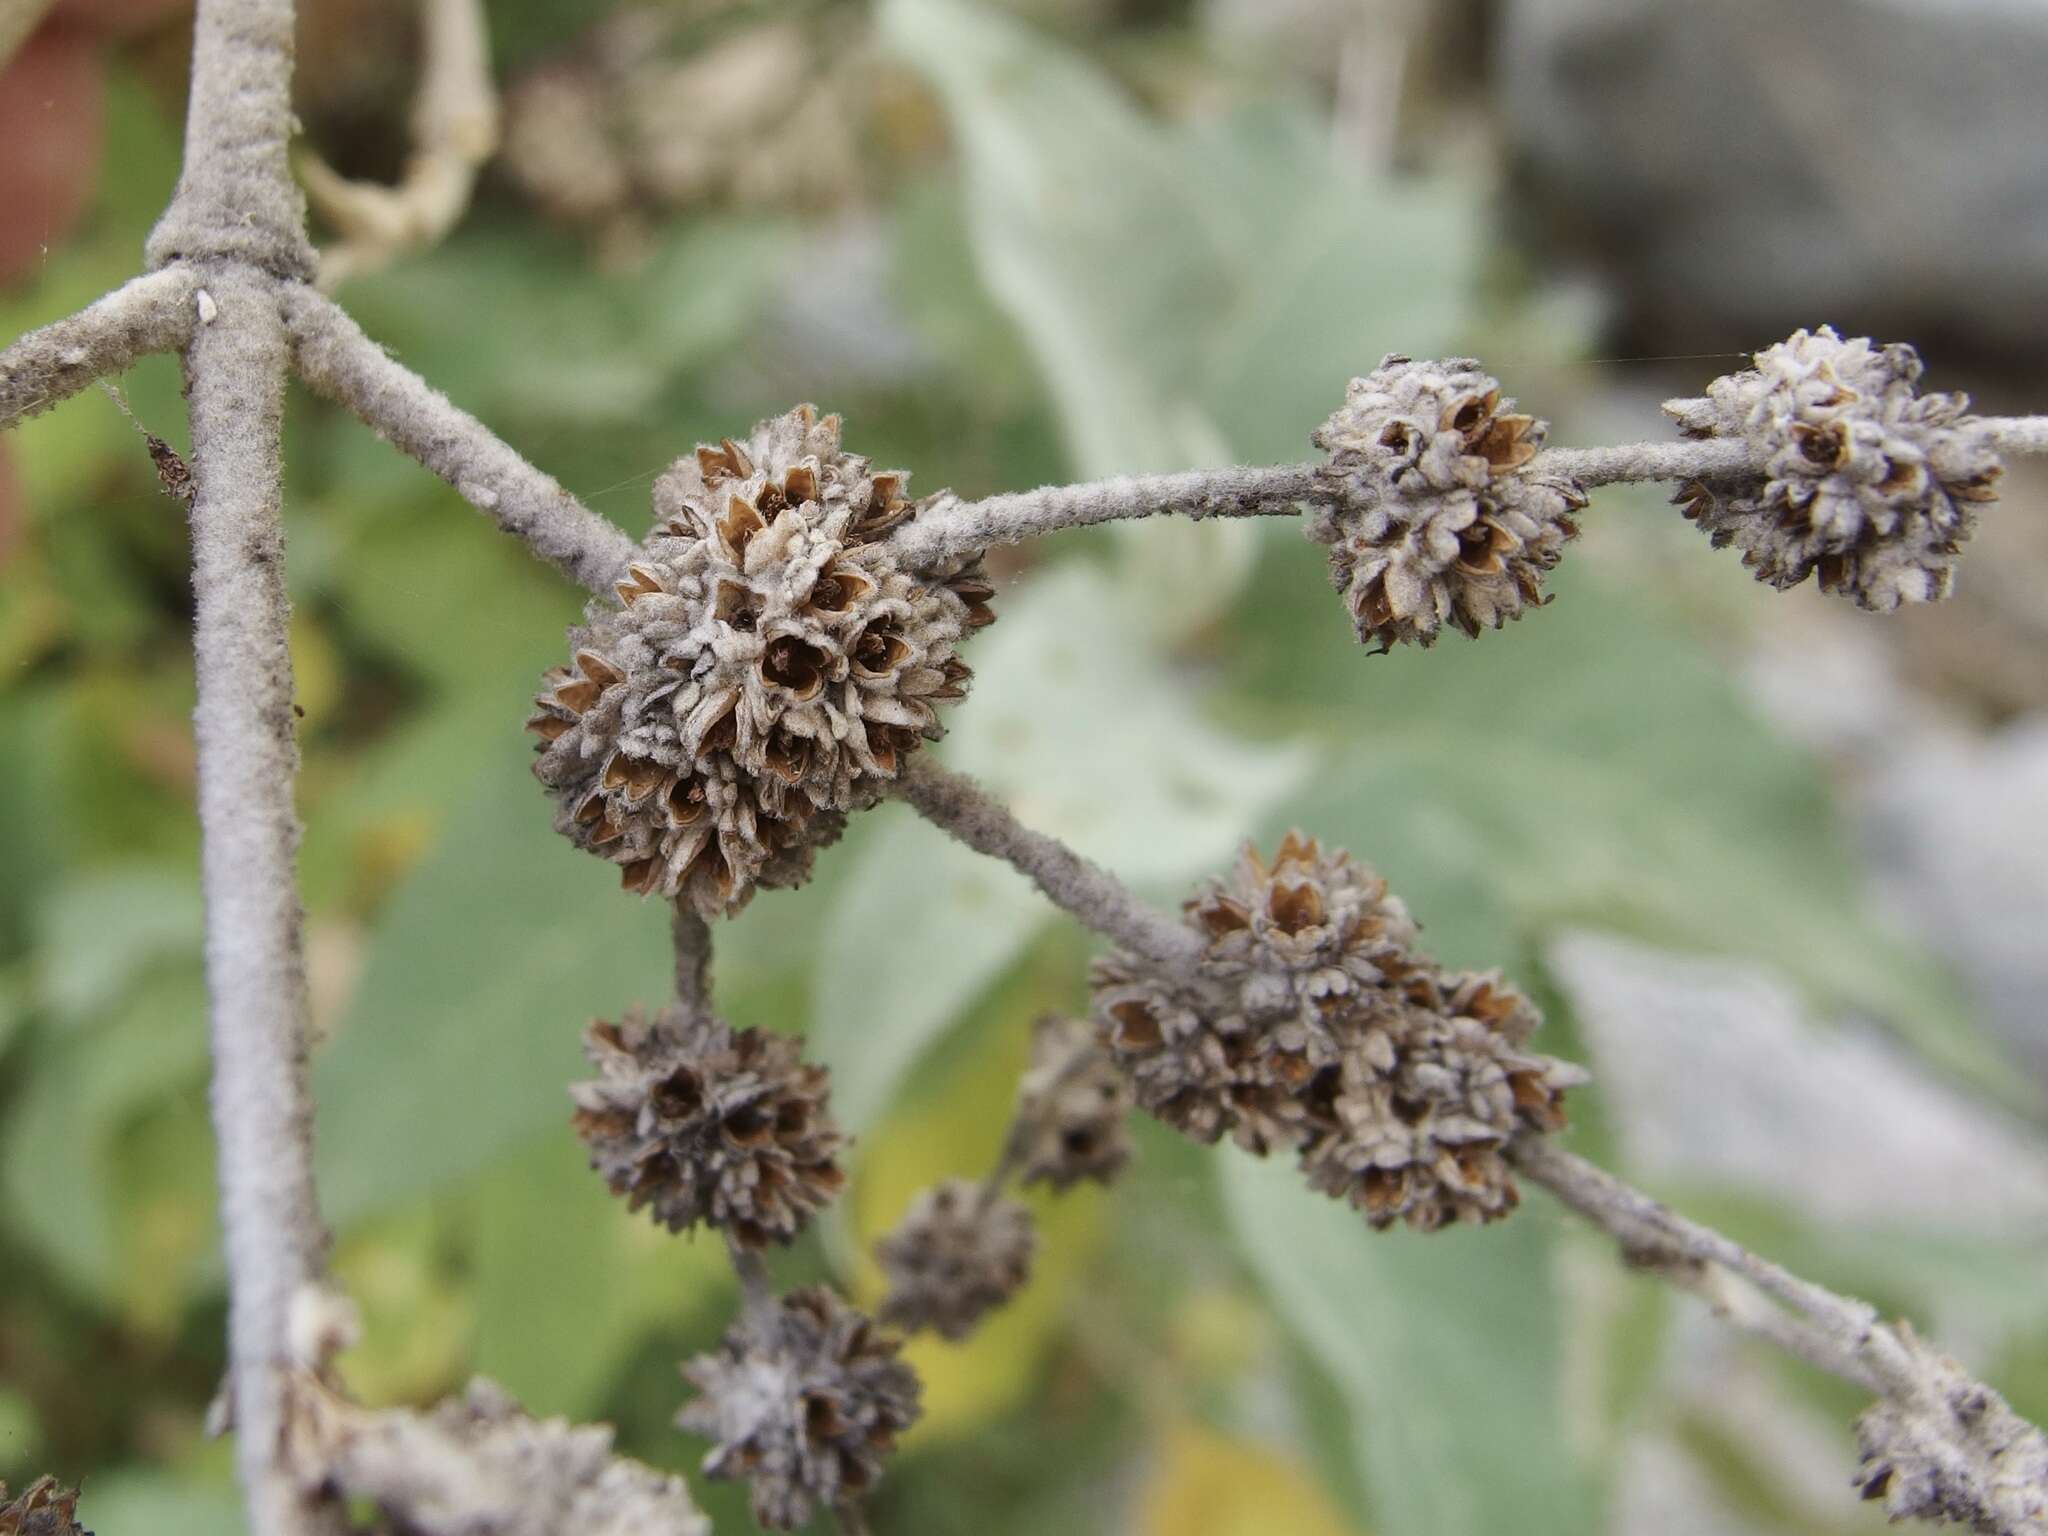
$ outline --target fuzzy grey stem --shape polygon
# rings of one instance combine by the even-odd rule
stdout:
[[[303,1536],[340,1530],[339,1518],[302,1492],[282,1462],[292,1301],[321,1270],[326,1246],[312,1179],[312,1111],[307,1083],[308,1002],[294,864],[299,836],[292,787],[297,766],[281,516],[281,425],[287,346],[272,283],[240,266],[208,273],[217,319],[197,329],[184,361],[196,487],[191,511],[197,689],[195,729],[213,1063],[211,1099],[230,1296],[229,1363],[238,1460],[253,1530],[267,1536]]]
[[[1870,1306],[1804,1281],[1538,1136],[1512,1143],[1506,1153],[1520,1172],[1615,1239],[1630,1260],[1705,1299],[1725,1319],[1819,1368],[1880,1396],[1882,1401],[1859,1421],[1866,1497],[1886,1496],[1893,1518],[1959,1519],[1992,1536],[2041,1536],[2048,1511],[2048,1442],[1987,1388],[1968,1380],[1954,1364],[1920,1345],[1906,1325],[1885,1326]]]
[[[1888,1353],[1879,1338],[1886,1333],[1869,1304],[1843,1298],[1753,1254],[1718,1232],[1693,1222],[1603,1170],[1539,1137],[1516,1142],[1507,1153],[1517,1168],[1572,1209],[1614,1236],[1632,1255],[1657,1261],[1669,1256],[1718,1266],[1738,1275],[1834,1334],[1847,1359]]]
[[[123,372],[141,356],[179,349],[186,344],[194,324],[193,290],[199,285],[195,272],[173,269],[136,278],[71,316],[24,335],[0,353],[0,431],[49,408],[101,379]]]
[[[1289,515],[1300,501],[1315,496],[1315,465],[1244,467],[1128,477],[1007,494],[972,502],[944,501],[890,536],[900,559],[913,568],[931,569],[989,548],[1070,528],[1169,513],[1197,520],[1219,516]]]
[[[2025,454],[2048,453],[2048,416],[2028,416],[2024,417],[1992,417],[1983,419],[1997,446],[2006,453]]]
[[[730,1260],[740,1286],[744,1310],[752,1312],[772,1305],[775,1298],[772,1278],[760,1253],[739,1244],[727,1234],[727,1247]]]
[[[317,391],[343,405],[383,437],[441,478],[506,532],[522,539],[537,553],[593,592],[605,594],[624,576],[635,545],[623,531],[583,505],[551,477],[538,470],[477,420],[383,351],[333,302],[309,290],[294,288],[285,294],[285,312],[299,374]]]
[[[920,755],[910,760],[892,790],[934,824],[977,851],[1007,862],[1029,878],[1046,897],[1091,929],[1155,962],[1176,966],[1192,963],[1201,946],[1195,934],[1146,905],[1111,874],[1065,847],[1059,840],[1022,826],[1009,811],[973,781]]]
[[[182,261],[221,259],[245,263],[288,281],[308,281],[315,270],[314,253],[305,233],[305,202],[289,170],[287,147],[292,125],[291,84],[294,50],[294,8],[290,0],[199,0],[182,170],[172,202],[149,237],[144,254],[152,271]]]
[[[1568,479],[1583,487],[1620,483],[1721,477],[1751,472],[1760,467],[1762,455],[1754,444],[1740,439],[1710,439],[1669,442],[1648,442],[1593,448],[1561,448],[1545,450],[1526,466],[1526,473]]]
[[[693,1019],[707,1017],[712,1011],[711,979],[712,938],[709,924],[691,908],[678,901],[673,908],[672,929],[676,994],[678,1005],[684,1014]]]

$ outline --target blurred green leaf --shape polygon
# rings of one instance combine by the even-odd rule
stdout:
[[[587,1164],[581,1144],[570,1131],[565,1093],[558,1128],[505,1157],[481,1182],[476,1195],[475,1369],[503,1384],[534,1413],[586,1419],[601,1407],[614,1379],[640,1336],[659,1325],[675,1326],[714,1305],[722,1312],[732,1295],[733,1279],[724,1244],[712,1233],[678,1238],[613,1196]]]
[[[113,1135],[144,1105],[190,1089],[203,1074],[207,1051],[204,979],[196,964],[162,970],[136,989],[98,1030],[68,1033],[43,1042],[30,1060],[27,1092],[0,1134],[0,1194],[8,1223],[70,1283],[103,1300],[115,1299],[123,1282],[117,1224],[130,1215],[127,1190],[109,1162]],[[189,1173],[209,1187],[210,1171],[196,1168]]]
[[[1600,1527],[1597,1501],[1562,1394],[1564,1351],[1562,1310],[1552,1285],[1550,1231],[1528,1216],[1485,1230],[1458,1228],[1427,1235],[1371,1232],[1358,1214],[1307,1189],[1295,1168],[1282,1159],[1256,1160],[1230,1149],[1223,1153],[1222,1181],[1233,1227],[1247,1259],[1274,1301],[1277,1316],[1298,1334],[1350,1403],[1362,1473],[1382,1536],[1476,1536],[1502,1530],[1577,1536]]]
[[[192,874],[149,864],[127,864],[82,873],[58,884],[42,908],[38,928],[40,1002],[61,1023],[73,1025],[112,1006],[146,968],[170,957],[198,957],[202,936],[201,896]]]
[[[1306,753],[1233,741],[1202,720],[1191,695],[1117,601],[1118,589],[1093,567],[1068,563],[1004,599],[1004,619],[976,649],[976,691],[957,711],[949,756],[1034,826],[1148,889],[1174,891],[1189,874],[1226,859],[1247,827],[1304,775]],[[813,1041],[835,1073],[835,1103],[847,1124],[865,1128],[925,1050],[1027,946],[1053,911],[1022,877],[921,824],[898,821],[866,847],[836,904],[817,969]]]
[[[1232,697],[1246,717],[1347,741],[1311,793],[1287,805],[1287,818],[1371,861],[1404,894],[1438,956],[1463,966],[1511,963],[1525,941],[1571,922],[1635,934],[1668,945],[1759,956],[1826,997],[1883,1020],[1934,1062],[2009,1102],[2031,1094],[1979,1032],[1953,981],[1932,959],[1884,929],[1869,909],[1817,763],[1777,738],[1747,710],[1696,635],[1571,567],[1557,573],[1558,601],[1499,634],[1383,657],[1367,656],[1350,637],[1340,601],[1315,581],[1313,551],[1277,540],[1246,602],[1261,617],[1232,659]]]
[[[665,908],[621,896],[614,868],[572,848],[552,831],[547,796],[531,779],[514,712],[494,727],[501,749],[481,758],[467,793],[440,833],[437,848],[399,888],[378,926],[358,989],[336,1039],[316,1063],[314,1077],[321,1112],[320,1167],[325,1209],[339,1225],[475,1173],[532,1131],[562,1122],[565,1085],[581,1072],[578,1033],[592,1015],[664,997],[671,981]]]
[[[89,1529],[115,1536],[130,1532],[158,1536],[235,1536],[247,1529],[240,1497],[231,1485],[213,1487],[190,1483],[171,1475],[137,1468],[121,1468],[92,1477],[81,1491],[80,1514]]]

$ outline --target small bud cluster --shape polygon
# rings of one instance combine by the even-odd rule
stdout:
[[[59,1485],[53,1477],[44,1476],[32,1483],[15,1499],[8,1501],[5,1482],[0,1482],[0,1536],[92,1536],[78,1524],[76,1514],[77,1492]]]
[[[599,609],[571,636],[572,666],[551,670],[527,727],[540,739],[535,772],[555,798],[557,830],[620,866],[626,889],[679,899],[707,917],[735,912],[758,886],[792,886],[807,878],[815,851],[838,837],[847,812],[873,805],[911,752],[942,733],[938,708],[963,696],[970,673],[955,651],[968,634],[993,621],[990,587],[970,564],[930,575],[902,569],[882,536],[920,511],[904,494],[905,475],[872,471],[867,460],[841,451],[839,421],[802,407],[760,424],[744,444],[728,440],[673,465],[654,490],[659,523],[618,587],[619,606]]]
[[[478,1378],[463,1393],[425,1414],[401,1408],[367,1413],[329,1400],[315,1387],[304,1401],[299,1432],[312,1435],[323,1482],[349,1496],[375,1504],[385,1521],[375,1528],[392,1536],[557,1536],[709,1536],[710,1524],[696,1508],[682,1479],[614,1455],[611,1428],[532,1418],[497,1384]]]
[[[1132,1103],[1129,1081],[1099,1045],[1092,1025],[1085,1019],[1049,1015],[1035,1022],[1030,1066],[1020,1083],[1016,1115],[1019,1179],[1026,1186],[1044,1182],[1060,1193],[1082,1180],[1110,1183],[1129,1159],[1131,1146],[1126,1122]]]
[[[634,1210],[645,1207],[672,1232],[703,1225],[721,1229],[745,1249],[787,1242],[843,1187],[837,1156],[844,1141],[828,1114],[829,1086],[824,1068],[804,1063],[795,1039],[756,1029],[733,1030],[713,1017],[689,1018],[672,1008],[651,1020],[630,1012],[620,1023],[595,1022],[585,1032],[585,1052],[599,1076],[572,1086],[576,1131],[589,1148],[592,1166]]]
[[[1665,408],[1689,438],[1748,438],[1768,456],[1762,474],[1728,479],[1698,479],[1683,484],[1674,500],[1719,548],[1733,543],[1760,581],[1784,590],[1815,576],[1823,590],[1844,593],[1865,609],[1888,612],[1901,604],[1936,600],[1948,594],[1960,545],[1971,533],[1977,504],[1995,499],[2001,464],[1994,445],[1961,394],[1917,394],[1922,365],[1914,349],[1903,344],[1880,347],[1863,337],[1844,341],[1825,325],[1757,353],[1754,368],[1714,380],[1703,398],[1668,401]]]
[[[1474,636],[1543,603],[1542,580],[1578,530],[1571,517],[1587,500],[1571,481],[1530,472],[1546,431],[1541,421],[1512,412],[1497,383],[1469,358],[1424,363],[1389,354],[1372,374],[1352,381],[1344,404],[1313,437],[1331,458],[1320,474],[1330,494],[1304,528],[1310,539],[1329,546],[1333,581],[1346,599],[1361,640],[1385,650],[1398,642],[1431,646],[1445,624]]]
[[[678,1414],[678,1427],[716,1442],[703,1463],[706,1474],[716,1479],[748,1478],[755,1519],[770,1529],[796,1529],[821,1508],[842,1509],[859,1501],[880,1478],[884,1457],[918,1416],[920,1388],[915,1374],[897,1357],[900,1345],[827,1289],[810,1288],[748,1306],[714,1351],[687,1362],[682,1373],[700,1395]]]
[[[1502,1150],[1513,1137],[1563,1127],[1562,1090],[1584,1079],[1578,1069],[1523,1049],[1540,1020],[1533,1006],[1493,973],[1446,973],[1416,949],[1417,927],[1381,879],[1344,855],[1290,833],[1268,865],[1249,846],[1228,876],[1208,884],[1184,909],[1203,947],[1192,966],[1178,970],[1120,949],[1098,962],[1093,980],[1096,1022],[1107,1047],[1133,1080],[1140,1105],[1197,1140],[1212,1142],[1227,1134],[1254,1153],[1294,1149],[1312,1185],[1361,1209],[1375,1228],[1401,1220],[1418,1229],[1502,1217],[1518,1200]]]
[[[1985,1531],[2033,1531],[2048,1525],[2048,1437],[2013,1411],[1999,1394],[1968,1376],[1961,1366],[1921,1345],[1908,1331],[1904,1341],[1926,1372],[1930,1388],[1917,1403],[1887,1397],[1869,1408],[1855,1425],[1861,1461],[1854,1480],[1865,1500],[1883,1500],[1891,1522],[1915,1519]]]
[[[952,1341],[966,1337],[987,1313],[1007,1303],[1028,1279],[1036,1241],[1030,1211],[971,1180],[951,1179],[921,1193],[897,1228],[877,1243],[876,1254],[890,1286],[879,1312],[882,1321],[912,1332],[929,1329]]]

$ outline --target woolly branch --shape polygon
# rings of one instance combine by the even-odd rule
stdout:
[[[709,924],[685,903],[677,902],[673,909],[672,927],[675,961],[675,981],[677,1001],[683,1012],[694,1019],[712,1012],[711,966],[712,940]]]
[[[281,1463],[292,1299],[321,1270],[326,1244],[311,1177],[312,1111],[306,1077],[308,1000],[294,862],[300,833],[292,802],[297,764],[281,516],[281,423],[287,352],[273,287],[265,278],[234,265],[209,278],[217,319],[197,329],[184,361],[193,446],[192,530],[197,702],[194,715],[213,1061],[212,1106],[230,1294],[230,1391],[251,1528],[268,1536],[307,1536],[341,1529],[339,1517],[299,1489]]]
[[[397,187],[347,180],[310,152],[301,157],[301,173],[315,211],[341,234],[340,243],[320,253],[318,285],[329,292],[350,278],[382,269],[404,254],[436,245],[457,224],[468,207],[478,170],[496,150],[499,134],[498,101],[489,70],[487,31],[481,0],[423,0],[422,81],[413,119],[415,150]]]
[[[124,371],[142,356],[179,349],[189,339],[195,319],[194,291],[200,283],[195,272],[173,268],[134,279],[75,314],[24,335],[0,353],[0,431],[49,408],[101,379]]]
[[[1340,481],[1322,478],[1318,464],[1303,463],[1116,478],[1000,495],[977,501],[943,501],[889,537],[900,559],[913,568],[931,569],[993,547],[1078,527],[1165,514],[1199,520],[1219,516],[1290,516],[1305,506],[1328,504],[1344,494]],[[1769,450],[1738,439],[1702,439],[1544,450],[1526,465],[1528,476],[1568,479],[1585,488],[1632,482],[1726,478],[1764,469]],[[2048,453],[2048,416],[1981,418],[1995,445],[2006,453]]]
[[[1059,840],[1025,827],[971,779],[948,770],[921,755],[909,761],[894,786],[894,793],[936,825],[978,852],[1006,861],[1029,878],[1046,897],[1091,929],[1151,959],[1167,964],[1188,963],[1199,947],[1199,939],[1175,922],[1149,908],[1109,873],[1065,847]]]
[[[594,592],[605,593],[623,576],[635,545],[623,531],[579,502],[554,479],[535,468],[481,423],[383,351],[335,303],[305,289],[292,289],[283,298],[297,371],[313,389],[345,406],[380,435],[443,479],[503,530],[524,540],[536,553]]]
[[[1858,1478],[1866,1497],[1886,1497],[1893,1518],[1960,1520],[1991,1536],[2038,1536],[2048,1528],[2048,1442],[1993,1393],[1920,1344],[1906,1328],[1885,1326],[1872,1307],[1807,1282],[1705,1226],[1688,1220],[1617,1178],[1538,1137],[1511,1144],[1506,1153],[1520,1172],[1612,1237],[1630,1261],[1704,1298],[1726,1320],[1883,1399],[1858,1425],[1865,1461]]]
[[[1070,528],[1169,513],[1200,520],[1218,516],[1288,515],[1298,502],[1315,497],[1314,465],[1287,465],[1257,468],[1235,468],[1128,477],[1000,495],[979,501],[946,503],[899,527],[891,539],[900,559],[913,568],[930,568],[984,549]]]

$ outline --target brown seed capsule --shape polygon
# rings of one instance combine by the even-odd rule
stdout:
[[[1864,337],[1845,341],[1825,325],[1756,353],[1754,368],[1714,380],[1703,398],[1672,400],[1663,407],[1688,437],[1752,440],[1768,461],[1762,474],[1690,481],[1673,498],[1718,548],[1733,544],[1759,580],[1782,591],[1815,576],[1823,590],[1842,593],[1867,610],[1889,611],[1901,604],[1936,600],[1948,594],[1961,543],[1973,531],[1976,504],[1994,499],[2002,462],[1964,394],[1917,394],[1922,363],[1910,345],[1878,346]]]
[[[1005,1304],[1028,1279],[1036,1239],[1030,1212],[1017,1202],[999,1197],[985,1198],[983,1187],[973,1180],[947,1180],[921,1193],[898,1226],[878,1242],[875,1253],[890,1286],[878,1313],[882,1321],[910,1332],[930,1329],[953,1341],[966,1337],[986,1313]]]
[[[1399,1220],[1423,1229],[1505,1215],[1517,1199],[1501,1149],[1515,1136],[1553,1131],[1564,1125],[1562,1090],[1584,1077],[1575,1067],[1524,1050],[1540,1016],[1496,974],[1447,974],[1416,947],[1416,925],[1378,877],[1343,854],[1290,833],[1268,864],[1249,847],[1229,875],[1204,887],[1185,907],[1186,922],[1204,942],[1193,964],[1174,968],[1119,949],[1098,962],[1094,976],[1095,1018],[1104,1045],[1133,1080],[1139,1104],[1196,1139],[1212,1142],[1227,1133],[1253,1153],[1294,1149],[1312,1186],[1357,1206],[1377,1228]]]
[[[32,1483],[16,1498],[8,1501],[6,1484],[0,1481],[0,1536],[92,1536],[78,1524],[76,1516],[77,1491],[60,1486],[54,1477],[44,1476]]]
[[[744,444],[727,439],[673,465],[654,491],[658,524],[618,588],[618,599],[572,633],[572,665],[550,671],[527,726],[539,739],[535,773],[554,795],[558,831],[620,866],[626,889],[680,899],[707,917],[738,910],[757,887],[801,884],[816,850],[838,837],[847,812],[874,804],[910,753],[942,734],[939,708],[963,696],[970,672],[955,652],[968,633],[990,621],[989,588],[970,564],[932,573],[902,569],[882,535],[920,510],[904,494],[905,475],[872,472],[866,459],[840,451],[838,420],[804,407],[760,424]]]
[[[1386,650],[1396,643],[1432,644],[1446,623],[1473,637],[1545,602],[1541,582],[1578,530],[1571,516],[1586,504],[1582,490],[1568,480],[1529,472],[1547,429],[1535,418],[1515,413],[1496,382],[1471,359],[1419,362],[1390,354],[1371,375],[1351,381],[1346,402],[1313,437],[1331,458],[1320,474],[1331,495],[1303,529],[1312,540],[1329,546],[1332,578],[1350,607],[1360,639]]]
[[[1094,1028],[1084,1019],[1047,1015],[1034,1025],[1031,1066],[1019,1084],[1016,1124],[1019,1177],[1026,1186],[1043,1181],[1061,1192],[1085,1178],[1108,1184],[1128,1161],[1131,1149],[1126,1120],[1132,1105],[1130,1083],[1096,1040]]]
[[[819,1510],[852,1507],[874,1487],[898,1438],[918,1417],[920,1388],[914,1372],[897,1357],[900,1344],[827,1289],[811,1287],[746,1310],[714,1351],[685,1363],[682,1375],[700,1394],[677,1415],[677,1427],[715,1441],[703,1468],[713,1479],[747,1478],[755,1520],[770,1529],[795,1529]]]
[[[836,1159],[843,1140],[829,1116],[826,1069],[803,1062],[795,1039],[756,1029],[734,1031],[712,1017],[689,1018],[673,1008],[651,1020],[631,1012],[619,1023],[594,1022],[585,1032],[585,1052],[599,1076],[571,1087],[576,1131],[589,1148],[591,1164],[634,1210],[644,1207],[671,1232],[702,1225],[722,1229],[745,1248],[788,1242],[839,1192],[844,1180]]]

